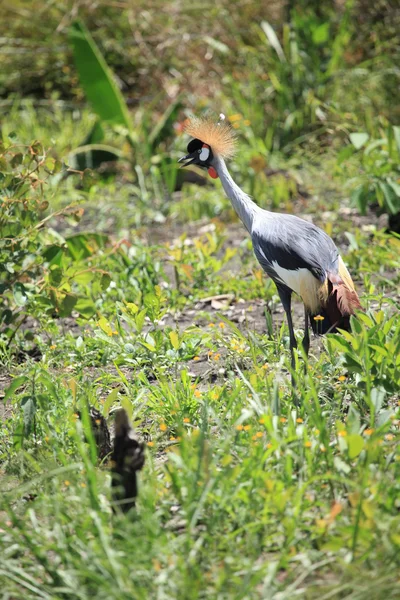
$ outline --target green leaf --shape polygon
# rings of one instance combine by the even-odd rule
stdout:
[[[350,197],[352,205],[357,207],[364,216],[365,214],[368,201],[368,192],[363,185],[359,185],[358,187],[353,190]]]
[[[71,294],[67,294],[63,299],[60,305],[59,306],[59,316],[61,317],[65,317],[70,316],[73,310],[77,303],[78,299],[79,298],[75,295]]]
[[[22,448],[24,437],[24,424],[22,420],[17,426],[14,431],[13,438],[13,444],[14,450],[18,451]]]
[[[147,312],[147,309],[142,309],[137,315],[135,320],[135,324],[138,332],[139,333],[142,331],[144,324]]]
[[[374,387],[371,391],[371,397],[370,395],[372,405],[373,405],[376,413],[378,413],[382,406],[385,398],[386,394],[385,390],[382,388],[376,388]]]
[[[380,182],[379,185],[383,193],[385,201],[386,206],[388,210],[391,214],[396,214],[400,209],[400,201],[392,187],[388,183]]]
[[[329,335],[328,339],[331,346],[341,351],[351,351],[351,345],[346,340],[341,337],[340,337],[335,334],[327,334]]]
[[[122,408],[125,409],[129,419],[130,420],[132,419],[133,407],[131,402],[125,395],[123,398],[122,396],[120,403]]]
[[[143,341],[140,341],[141,344],[147,349],[152,352],[154,352],[156,351],[156,347],[155,346]]]
[[[346,160],[352,156],[354,152],[354,148],[350,145],[348,145],[338,152],[336,159],[338,165],[340,165]]]
[[[117,86],[112,73],[100,51],[86,27],[79,21],[75,21],[70,28],[70,39],[72,46],[74,59],[80,78],[80,82],[93,109],[101,120],[117,125],[122,125],[130,131],[131,123],[126,104],[120,91]]]
[[[391,179],[388,179],[387,182],[393,190],[396,195],[400,198],[400,184]]]
[[[14,395],[14,392],[28,381],[28,377],[26,376],[19,376],[14,379],[5,391],[5,395],[4,396],[3,401],[6,402]]]
[[[92,233],[90,234],[81,233],[69,236],[66,240],[69,252],[72,258],[77,261],[91,256],[97,252],[98,248],[103,248],[106,244],[108,240],[108,236],[103,234],[96,234]]]
[[[398,153],[400,154],[400,126],[393,126],[393,131],[396,145]]]
[[[87,298],[79,298],[75,306],[75,310],[83,317],[87,319],[88,319],[94,315],[96,311],[96,308],[94,303],[91,299]]]
[[[174,331],[170,331],[169,336],[170,340],[172,345],[175,350],[178,350],[180,345],[179,340],[178,334]]]
[[[369,139],[369,135],[366,133],[359,132],[361,133],[351,133],[349,136],[350,140],[353,145],[357,150],[361,148]]]
[[[21,164],[23,160],[23,155],[22,153],[18,153],[14,155],[10,162],[10,165],[14,168],[15,168]]]
[[[54,267],[50,269],[49,277],[49,281],[52,286],[57,287],[59,286],[63,278],[63,269],[56,266],[54,266]]]
[[[357,434],[351,434],[346,437],[348,448],[348,455],[350,459],[357,457],[361,452],[364,447],[364,440],[361,435]]]
[[[116,401],[118,396],[119,390],[119,388],[115,388],[109,394],[104,402],[103,407],[103,413],[106,418],[109,414],[111,408]]]
[[[42,254],[45,261],[49,263],[49,265],[53,265],[61,266],[62,259],[63,255],[63,248],[58,245],[53,245],[46,247]]]
[[[103,332],[110,336],[112,336],[113,332],[113,329],[108,320],[103,316],[99,318],[98,325],[102,330]]]
[[[330,24],[329,22],[324,22],[326,23],[323,23],[317,27],[312,31],[312,39],[315,44],[319,45],[324,43],[329,40]]]
[[[34,397],[30,396],[25,396],[21,402],[21,406],[23,410],[23,414],[24,432],[25,436],[29,434],[32,428],[33,423],[36,410],[36,402]]]
[[[143,300],[143,302],[146,308],[151,310],[156,311],[158,310],[160,306],[160,302],[158,297],[154,293],[148,292],[150,293],[145,294]]]
[[[23,284],[19,282],[17,282],[13,287],[13,294],[15,302],[18,306],[24,306],[26,303],[28,299],[26,292],[26,290]]]
[[[102,291],[103,291],[107,290],[111,282],[111,277],[108,273],[104,273],[103,275],[102,273],[100,284]]]
[[[94,125],[92,129],[84,140],[82,145],[98,144],[102,142],[104,138],[104,130],[101,124],[101,121],[97,120]]]

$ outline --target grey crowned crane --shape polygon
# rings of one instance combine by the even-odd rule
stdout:
[[[178,160],[184,167],[193,164],[207,170],[211,178],[219,178],[226,194],[251,237],[255,254],[262,268],[275,282],[288,321],[292,367],[295,365],[294,350],[297,346],[293,326],[291,310],[291,299],[293,291],[300,296],[304,304],[305,328],[303,346],[307,355],[310,347],[309,322],[315,334],[334,332],[338,329],[350,330],[350,317],[361,305],[350,275],[333,241],[324,231],[312,224],[294,215],[274,213],[260,208],[232,179],[225,162],[234,155],[236,146],[236,135],[228,124],[207,118],[192,118],[184,130],[193,138],[187,146],[187,155]]]

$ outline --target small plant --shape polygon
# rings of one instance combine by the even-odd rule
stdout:
[[[41,317],[47,316],[66,317],[75,311],[85,318],[95,313],[95,305],[85,292],[85,285],[97,279],[100,289],[105,290],[111,281],[106,271],[91,262],[92,257],[106,246],[107,237],[100,234],[77,234],[63,237],[48,225],[53,220],[62,218],[78,222],[84,211],[77,205],[70,205],[54,213],[48,212],[50,202],[44,199],[44,191],[50,185],[51,177],[60,171],[62,165],[54,160],[37,141],[26,147],[7,140],[0,150],[0,183],[2,194],[0,209],[0,291],[2,298],[0,318],[3,339],[9,345],[29,315]],[[25,339],[31,338],[32,334],[28,329],[25,333]]]
[[[356,375],[356,383],[365,393],[364,399],[371,413],[372,425],[374,425],[374,416],[381,408],[386,395],[392,395],[400,393],[400,325],[397,316],[386,318],[382,310],[374,314],[359,314],[356,318],[352,317],[352,333],[342,331],[342,337],[329,335],[329,345],[331,353],[339,348],[342,352],[342,362],[347,371]]]
[[[349,158],[356,151],[360,158],[360,173],[348,183],[354,188],[351,197],[353,205],[357,206],[361,213],[365,214],[368,208],[378,207],[378,212],[388,214],[391,219],[400,213],[400,185],[399,181],[400,175],[400,127],[388,125],[386,131],[382,131],[382,137],[373,140],[368,133],[360,132],[350,134],[351,145],[342,151],[339,162],[345,158]],[[395,231],[400,231],[396,226]]]

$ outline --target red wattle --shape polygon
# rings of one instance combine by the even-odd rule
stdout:
[[[213,179],[217,179],[218,177],[218,175],[216,171],[213,167],[209,167],[208,169],[208,173]]]

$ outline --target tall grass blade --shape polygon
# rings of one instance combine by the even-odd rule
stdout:
[[[284,51],[274,30],[270,24],[265,21],[261,21],[261,27],[273,49],[275,50],[281,62],[287,62]]]

